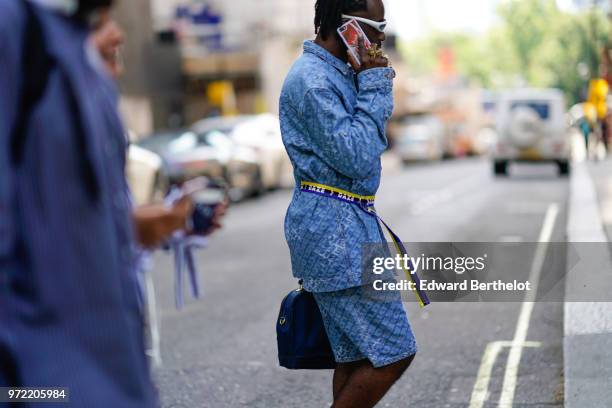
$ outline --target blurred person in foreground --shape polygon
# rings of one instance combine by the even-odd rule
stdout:
[[[136,238],[145,246],[157,245],[174,230],[183,228],[192,203],[186,200],[159,217],[159,213],[143,221],[133,216],[124,175],[126,139],[117,112],[117,96],[112,82],[100,74],[98,53],[88,40],[91,23],[102,9],[111,6],[112,0],[0,0],[0,179],[0,386],[27,387],[68,387],[71,405],[78,407],[155,407],[157,400],[145,355],[141,315],[137,300],[137,282],[132,267]]]
[[[337,32],[338,28],[351,17],[360,17],[359,23],[370,41],[380,47],[385,39],[384,29],[385,11],[382,0],[317,0],[315,7],[315,41],[305,41],[303,55],[294,65],[287,77],[280,98],[280,112],[283,140],[293,164],[297,187],[286,215],[285,234],[290,250],[294,277],[303,279],[304,288],[313,293],[319,307],[337,364],[333,379],[334,407],[372,407],[383,397],[409,366],[418,349],[398,292],[389,293],[384,300],[368,298],[363,289],[371,282],[362,274],[361,253],[363,243],[381,243],[384,239],[376,219],[352,204],[299,190],[302,182],[316,183],[362,196],[374,196],[379,186],[381,171],[381,156],[388,145],[385,129],[393,108],[392,86],[395,74],[386,57],[366,50],[360,39],[360,67],[349,55]]]

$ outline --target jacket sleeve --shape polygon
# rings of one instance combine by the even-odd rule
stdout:
[[[392,82],[395,74],[391,68],[374,68],[358,74],[359,93],[353,114],[347,110],[338,94],[327,88],[311,88],[305,95],[301,111],[315,153],[331,167],[343,175],[353,179],[364,179],[371,175],[378,164],[380,157],[388,145],[386,134],[386,122],[390,118],[393,108]]]
[[[0,152],[0,258],[4,257],[10,253],[14,239],[15,228],[14,224],[13,189],[13,170],[11,166],[10,146],[11,142],[11,134],[14,124],[20,83],[19,66],[21,58],[23,18],[18,9],[10,6],[11,2],[0,2],[0,9]]]

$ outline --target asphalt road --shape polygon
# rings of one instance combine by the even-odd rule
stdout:
[[[155,370],[163,407],[326,407],[331,403],[331,371],[293,372],[277,367],[275,323],[281,298],[296,285],[291,276],[288,253],[282,229],[284,216],[290,197],[290,191],[280,191],[233,207],[225,220],[225,229],[213,237],[208,248],[198,255],[204,294],[202,299],[189,302],[181,312],[174,309],[171,259],[165,255],[157,255],[154,276],[162,319],[162,349],[163,367]],[[379,405],[393,407],[496,407],[501,394],[506,370],[518,367],[516,384],[511,384],[513,407],[561,407],[563,355],[562,349],[563,321],[563,303],[537,303],[525,314],[525,303],[434,303],[422,311],[412,302],[406,306],[420,349],[413,365]],[[513,167],[510,179],[494,179],[487,160],[469,159],[430,165],[417,165],[384,174],[377,202],[377,210],[407,242],[451,241],[456,242],[537,242],[548,227],[546,238],[552,241],[565,241],[568,181],[557,176],[555,167],[524,165]],[[521,330],[529,347],[516,347],[512,353],[509,342],[520,337]],[[481,373],[486,348],[491,371],[489,382]],[[477,381],[483,391],[474,399],[474,388]],[[532,259],[520,259],[517,263],[531,264]],[[551,215],[551,206],[559,211]]]

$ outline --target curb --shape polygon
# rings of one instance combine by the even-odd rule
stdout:
[[[608,245],[586,244],[571,245],[577,243],[608,243],[603,226],[594,183],[585,162],[574,163],[570,183],[570,193],[567,232],[568,248],[573,247],[575,251],[568,251],[564,312],[564,386],[565,408],[589,408],[612,407],[612,256]],[[589,298],[603,300],[607,302],[573,302],[568,300],[584,300]]]

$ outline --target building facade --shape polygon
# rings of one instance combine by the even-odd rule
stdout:
[[[182,122],[190,123],[209,115],[219,113],[251,113],[265,111],[278,112],[278,98],[284,77],[294,59],[299,55],[303,38],[313,37],[314,1],[306,0],[151,0],[150,25],[155,33],[173,33],[180,58],[183,97],[181,103]],[[229,95],[221,95],[221,99],[230,100],[230,105],[211,96],[211,89],[224,89]]]

